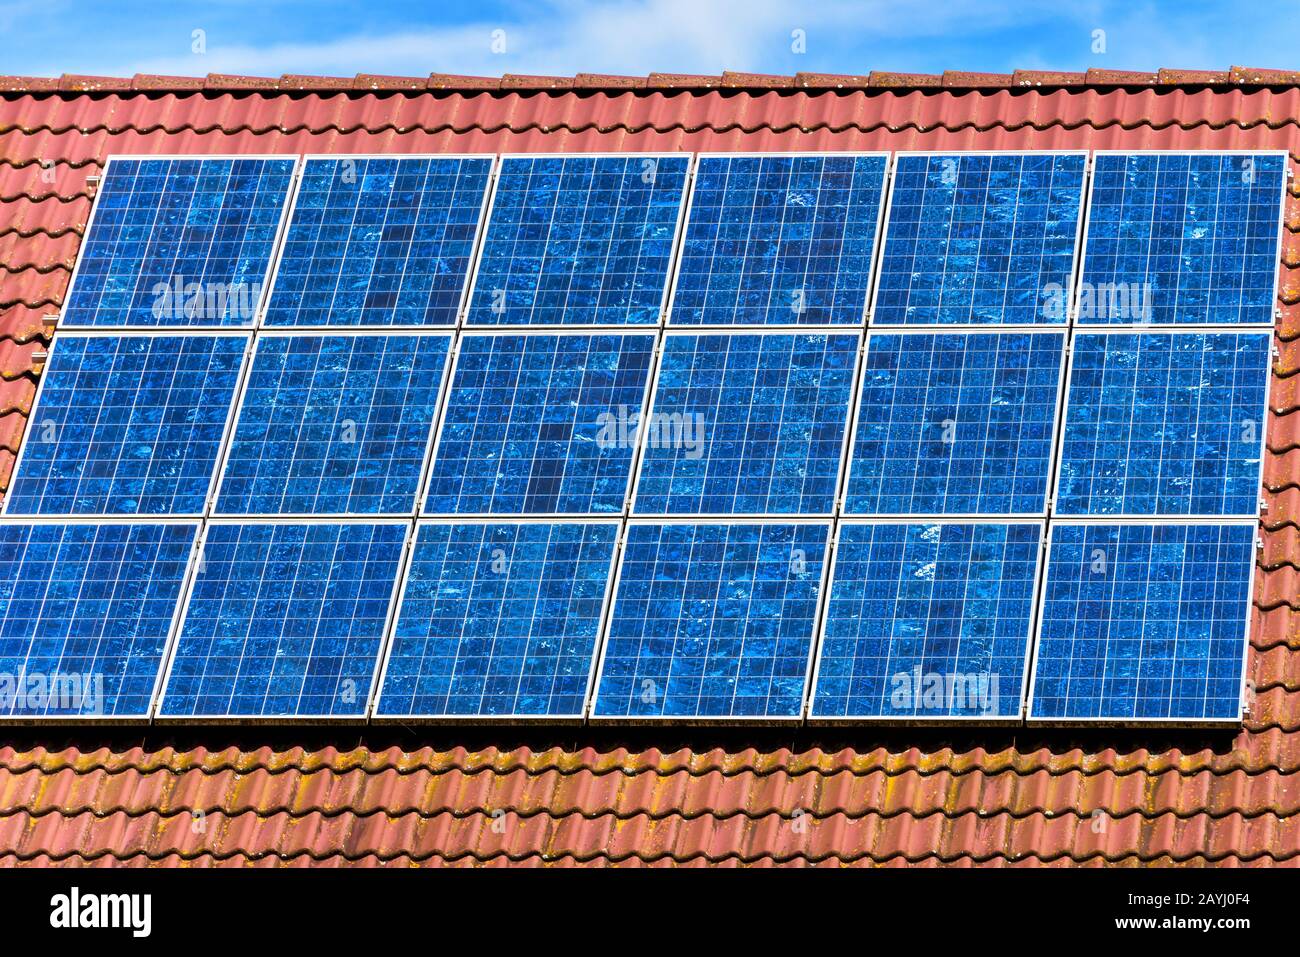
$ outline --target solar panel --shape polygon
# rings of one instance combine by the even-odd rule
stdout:
[[[306,158],[264,320],[267,326],[392,326],[455,325],[465,292],[478,228],[485,204],[493,161],[491,157],[328,157]]]
[[[690,155],[571,155],[507,156],[501,161],[466,321],[478,325],[658,323],[664,302],[675,239],[683,205]]]
[[[9,717],[91,716],[147,719],[195,540],[197,524],[48,524],[0,523],[0,714]]]
[[[1075,334],[1056,502],[1057,513],[1073,515],[1254,515],[1258,513],[1272,334],[1143,333]]]
[[[846,512],[853,514],[931,514],[1038,515],[1045,514],[1058,395],[1062,371],[1064,335],[1056,332],[870,333],[847,487]]]
[[[809,667],[828,536],[827,524],[631,524],[627,530],[592,714],[594,718],[660,717],[685,718],[796,719],[802,717],[803,697]]]
[[[1020,719],[1030,639],[1043,524],[961,523],[871,524],[845,523],[839,527],[810,718],[933,718]]]
[[[1151,323],[1272,324],[1280,253],[1282,204],[1288,159],[1285,153],[1096,153],[1092,180],[1077,321],[1084,324]]]
[[[364,717],[398,577],[409,522],[378,524],[209,524],[159,710],[159,717]]]
[[[108,161],[60,320],[65,326],[252,326],[270,265],[297,162],[296,158],[246,157],[114,158]]]
[[[888,154],[832,154],[703,155],[699,160],[690,199],[669,319],[676,324],[861,324],[864,317],[876,238],[881,218]]]
[[[261,336],[257,344],[232,443],[226,459],[215,511],[222,514],[409,514],[413,513],[448,360],[451,335]]]
[[[378,716],[421,716],[582,717],[591,676],[619,530],[617,520],[598,523],[421,524],[408,572],[376,710]]]
[[[644,427],[644,447],[633,510],[639,514],[829,514],[833,511],[844,446],[860,337],[856,334],[784,335],[750,333],[722,335],[666,335],[650,416]]]
[[[1029,714],[1031,720],[1240,721],[1253,563],[1255,524],[1074,524],[1052,523]]]
[[[656,340],[653,334],[605,335],[551,335],[497,334],[462,336],[434,454],[424,511],[433,514],[616,514],[622,513]]]
[[[1079,229],[1087,154],[1079,153],[966,153],[898,154],[871,319],[874,324],[1025,324],[1065,323]]]
[[[82,336],[67,334],[58,336],[43,374],[37,400],[30,417],[31,431],[23,444],[5,507],[6,514],[202,514],[206,505],[249,339],[242,335],[174,336]]]

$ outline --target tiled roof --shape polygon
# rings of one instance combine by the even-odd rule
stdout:
[[[1293,182],[1288,202],[1265,479],[1265,517],[1248,673],[1258,694],[1245,728],[1235,736],[1094,730],[1081,742],[1065,732],[1022,731],[956,750],[935,731],[869,728],[835,731],[846,750],[791,752],[758,735],[724,750],[628,751],[591,729],[567,730],[571,751],[284,749],[285,730],[246,751],[138,750],[115,738],[61,751],[0,749],[0,863],[95,864],[668,864],[1293,864],[1300,860],[1300,398],[1300,188]],[[90,205],[88,184],[110,153],[492,152],[496,151],[1075,148],[1283,148],[1300,157],[1300,73],[1235,69],[1227,72],[818,76],[411,78],[0,78],[0,488],[6,483],[35,390],[35,354],[48,345],[41,316],[59,308]]]
[[[0,91],[25,92],[116,93],[136,91],[283,91],[318,93],[364,91],[454,91],[459,92],[513,90],[689,90],[722,89],[738,90],[791,89],[811,90],[936,88],[959,89],[1117,87],[1229,87],[1290,86],[1300,82],[1300,71],[1233,67],[1223,71],[1164,69],[1151,72],[1095,69],[1080,72],[1020,70],[1005,74],[958,71],[930,74],[873,71],[865,74],[847,75],[803,72],[791,76],[733,72],[711,75],[652,73],[644,77],[581,73],[573,76],[553,76],[506,74],[499,78],[434,73],[426,77],[357,74],[353,77],[332,77],[285,74],[277,78],[211,74],[200,78],[138,74],[131,77],[107,77],[68,74],[55,78],[0,76]]]

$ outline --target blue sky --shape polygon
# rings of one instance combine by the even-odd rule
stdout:
[[[138,72],[191,75],[213,72],[277,76],[282,73],[423,75],[436,71],[477,75],[682,72],[716,74],[724,69],[774,73],[962,70],[1220,68],[1236,65],[1283,68],[1300,66],[1291,28],[1300,3],[1274,0],[1229,3],[1060,0],[1015,3],[978,0],[781,2],[777,0],[576,0],[369,2],[315,0],[223,0],[201,4],[115,0],[94,5],[53,0],[0,0],[1,73],[46,76],[66,73],[129,75]]]

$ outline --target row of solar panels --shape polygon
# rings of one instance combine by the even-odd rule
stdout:
[[[417,523],[404,521],[333,523],[166,523],[6,523],[0,527],[0,579],[11,584],[0,628],[41,634],[24,657],[21,692],[8,698],[7,716],[102,715],[122,719],[320,718],[325,719],[482,717],[563,719],[936,720],[1018,721],[1027,691],[1029,720],[1237,721],[1255,523],[1053,524],[1041,592],[1044,522],[841,522],[833,544],[830,523],[629,523],[606,519],[586,522]],[[1027,671],[1038,622],[1032,678]]]
[[[868,314],[874,324],[1064,324],[1071,313],[1079,323],[1270,324],[1273,317],[1286,153],[1113,153],[1087,152],[1006,153],[633,155],[113,158],[109,162],[62,315],[64,326],[352,326],[655,324],[665,315],[670,325],[860,325]]]
[[[658,362],[656,334],[462,333],[454,347],[452,334],[358,333],[345,335],[249,334],[59,334],[46,367],[4,507],[5,515],[449,515],[986,515],[1055,516],[1252,516],[1257,515],[1271,349],[1269,332],[1075,332],[1057,469],[1057,422],[1066,364],[1065,332],[1041,331],[884,332],[858,333],[666,332]]]
[[[268,524],[157,520],[208,540],[192,562],[190,598],[167,597],[161,570],[89,559],[85,541],[26,568],[27,540],[0,551],[16,567],[0,594],[0,703],[6,674],[95,674],[116,689],[131,660],[136,704],[105,707],[103,693],[61,712],[26,697],[10,713],[147,715],[156,689],[164,716],[362,716],[387,626],[393,635],[375,715],[442,714],[573,716],[591,692],[591,717],[798,718],[817,661],[810,717],[1017,717],[1036,619],[1032,719],[1233,720],[1239,715],[1252,562],[1250,524],[1112,525],[1114,516],[1255,514],[1269,336],[1245,331],[1141,332],[1151,322],[1269,324],[1286,165],[1281,154],[1096,154],[1087,204],[1072,178],[1087,154],[898,155],[892,189],[884,188],[886,156],[476,158],[491,183],[467,203],[451,198],[472,159],[333,158],[307,162],[292,200],[294,160],[111,160],[74,276],[62,325],[187,327],[189,336],[59,335],[42,384],[5,513],[280,516]],[[510,537],[479,557],[495,577],[484,587],[470,551],[423,580],[416,543],[407,574],[367,566],[421,515],[621,515],[622,558],[563,571],[553,589],[539,570],[514,571]],[[271,326],[657,322],[670,295],[669,324],[860,324],[876,260],[871,334],[713,334],[293,335]],[[1050,504],[1051,557],[1038,617],[1025,552],[962,544],[962,528],[1039,536]],[[883,332],[881,323],[1062,324],[1136,325],[1132,330]],[[582,581],[603,600],[592,638],[575,603],[549,600]],[[850,520],[789,525],[782,514],[930,515],[907,525]],[[754,514],[754,524],[653,524],[627,515]],[[406,516],[366,526],[285,524],[301,513]],[[63,524],[6,519],[4,535],[65,535]],[[676,162],[694,186],[654,199]],[[1040,516],[1022,524],[948,521],[964,515]],[[170,627],[180,628],[166,681],[155,689]],[[1083,206],[1089,206],[1082,282],[1074,283]],[[199,334],[202,327],[259,324],[254,336]],[[39,591],[48,615],[4,614]],[[1065,427],[1055,455],[1063,370],[1069,365]],[[613,604],[594,575],[620,569]],[[412,610],[385,626],[395,588]],[[567,704],[541,703],[541,689],[564,686]],[[873,168],[883,177],[867,202],[859,189]],[[404,626],[426,644],[399,654]],[[1095,524],[1061,524],[1076,509]]]

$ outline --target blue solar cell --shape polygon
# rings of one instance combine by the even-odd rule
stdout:
[[[701,156],[691,197],[669,321],[681,324],[861,324],[864,316],[888,161],[886,155],[809,154],[771,156]]]
[[[878,334],[870,334],[849,476],[846,511],[855,514],[1041,514],[1045,512],[1064,343],[1063,333]]]
[[[195,524],[4,524],[0,526],[0,716],[94,715],[147,718],[198,529]]]
[[[855,334],[809,335],[734,334],[728,335],[671,335],[666,338],[640,469],[634,511],[640,514],[829,514],[833,509],[842,458],[860,336]]]
[[[594,707],[593,717],[800,718],[810,660],[828,535],[825,524],[661,525],[629,525]]]
[[[244,336],[164,336],[81,337],[69,334],[58,337],[43,377],[39,400],[30,417],[33,424],[5,505],[7,514],[201,514],[205,508],[248,341]]]
[[[688,155],[634,156],[571,156],[505,157],[501,164],[467,316],[468,323],[485,325],[658,323],[664,298],[689,168]]]
[[[158,715],[162,716],[359,717],[365,714],[399,572],[408,524],[210,524]]]
[[[1176,154],[1096,154],[1083,263],[1078,322],[1090,324],[1134,323],[1272,323],[1280,248],[1282,198],[1287,162],[1285,154],[1230,154],[1200,152]]]
[[[114,159],[108,164],[70,290],[60,316],[64,325],[115,326],[252,326],[267,276],[296,163],[295,158],[248,158]]]
[[[455,324],[466,284],[493,163],[489,157],[333,157],[308,159],[304,165],[264,322],[269,326],[372,325],[377,326]]]
[[[1029,717],[1038,719],[1239,720],[1242,691],[1251,580],[1254,572],[1254,524],[1224,525],[1052,525]]]
[[[1038,524],[845,524],[839,531],[811,714],[815,718],[947,717],[1020,718],[1028,655],[1042,525]]]
[[[1073,515],[1256,515],[1259,505],[1262,444],[1270,367],[1271,334],[1117,334],[1077,334],[1074,341],[1055,511]]]
[[[218,495],[216,512],[224,514],[410,514],[414,509],[452,339],[447,335],[382,335],[264,336],[259,340]]]
[[[619,530],[617,521],[600,524],[495,524],[421,525],[408,573],[376,713],[380,715],[473,715],[579,717],[583,714]]]
[[[632,456],[656,341],[653,334],[605,335],[472,335],[462,338],[432,466],[425,511],[437,514],[500,514],[621,513],[629,482]]]
[[[875,324],[1029,324],[1065,322],[1081,213],[1086,157],[1083,153],[1041,154],[899,154],[890,202],[872,319]]]

